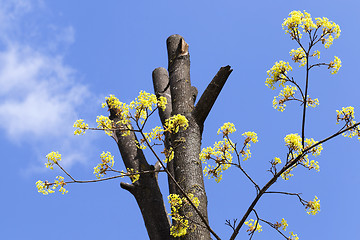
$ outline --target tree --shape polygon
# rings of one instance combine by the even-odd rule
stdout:
[[[211,109],[232,71],[230,66],[221,67],[196,103],[197,89],[190,83],[190,63],[189,46],[180,35],[172,35],[167,39],[168,61],[168,70],[159,67],[153,71],[153,80],[155,95],[141,91],[137,99],[129,104],[124,103],[111,94],[102,106],[109,109],[109,117],[97,116],[97,128],[91,128],[81,119],[76,121],[74,125],[76,135],[84,133],[88,130],[102,130],[114,139],[118,147],[127,172],[114,169],[114,157],[108,152],[101,154],[101,163],[94,168],[97,180],[79,181],[60,166],[61,155],[57,152],[48,153],[46,166],[52,169],[54,164],[61,168],[71,181],[66,181],[60,176],[53,182],[37,182],[38,191],[44,194],[52,193],[57,187],[62,194],[67,193],[64,185],[72,183],[97,182],[127,176],[131,178],[132,183],[121,183],[121,187],[131,193],[137,201],[150,239],[170,239],[180,237],[184,239],[211,239],[211,235],[217,239],[221,239],[210,227],[207,214],[207,198],[204,186],[203,173],[219,182],[222,178],[222,173],[232,166],[237,167],[256,188],[256,196],[240,220],[226,220],[226,224],[234,231],[229,239],[235,239],[243,225],[247,225],[251,240],[256,231],[262,231],[260,222],[268,224],[286,239],[298,239],[297,234],[290,232],[289,238],[285,232],[288,225],[285,219],[274,223],[260,218],[254,207],[264,194],[278,194],[296,196],[309,214],[316,214],[320,209],[319,199],[315,196],[314,200],[306,201],[297,193],[269,191],[269,189],[280,177],[287,181],[292,175],[292,171],[299,165],[311,170],[319,170],[318,162],[309,159],[309,155],[318,156],[322,149],[322,144],[341,134],[349,137],[360,136],[360,126],[354,119],[354,109],[350,106],[337,111],[338,123],[343,121],[344,125],[339,131],[320,141],[305,137],[305,124],[307,107],[317,107],[319,100],[310,98],[308,93],[309,73],[313,67],[327,66],[334,75],[342,65],[338,57],[329,63],[310,63],[311,58],[320,58],[320,52],[313,49],[316,44],[323,43],[327,49],[340,34],[340,27],[326,18],[316,18],[315,23],[307,12],[293,11],[283,23],[283,28],[300,47],[292,50],[290,54],[294,62],[305,68],[306,77],[303,84],[288,75],[292,68],[288,62],[279,61],[270,69],[265,83],[270,89],[275,89],[277,84],[283,88],[273,102],[274,109],[285,111],[285,103],[291,101],[300,102],[302,109],[302,119],[301,134],[289,134],[284,138],[288,151],[286,159],[274,157],[270,164],[271,179],[261,188],[246,171],[241,162],[251,158],[250,143],[257,143],[257,134],[253,132],[245,132],[243,145],[231,141],[230,134],[236,131],[234,124],[226,122],[217,133],[222,135],[223,140],[215,143],[213,147],[208,147],[201,150],[201,141],[205,121]],[[169,191],[168,199],[171,206],[171,214],[167,213],[157,177],[160,172],[167,174]],[[145,127],[149,119],[157,109],[163,127],[156,127],[147,133]],[[147,148],[158,161],[152,166],[143,153]],[[308,37],[308,47],[303,43],[302,34]],[[252,212],[257,219],[248,219]],[[103,178],[108,173],[115,175]],[[160,152],[166,156],[164,161]],[[172,217],[171,224],[168,215]],[[203,170],[202,163],[206,164]]]

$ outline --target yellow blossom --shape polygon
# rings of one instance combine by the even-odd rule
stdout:
[[[311,99],[308,95],[307,102],[307,107],[309,106],[314,108],[319,105],[319,101],[318,98],[314,99]]]
[[[88,129],[88,124],[84,123],[84,120],[83,119],[79,119],[78,121],[77,119],[73,126],[74,128],[78,128],[74,131],[74,135],[79,135],[84,134],[86,129]]]
[[[233,123],[227,122],[228,123],[224,123],[222,127],[221,125],[221,129],[220,127],[217,133],[219,135],[221,132],[223,135],[223,137],[228,136],[228,134],[233,133],[236,131],[235,127]]]
[[[273,165],[281,164],[282,163],[280,158],[276,157],[275,157],[273,161]]]
[[[36,186],[38,190],[38,192],[43,193],[45,195],[49,194],[50,193],[54,193],[54,192],[50,187],[49,189],[50,184],[47,181],[43,182],[40,180],[36,182]]]
[[[46,156],[46,157],[48,161],[49,162],[45,163],[46,167],[52,169],[54,164],[58,164],[59,161],[61,161],[61,154],[60,154],[57,152],[51,151],[53,152],[51,152],[47,155]]]
[[[304,16],[304,14],[300,11],[293,11],[289,13],[289,17],[285,19],[282,25],[282,26],[285,31],[285,33],[289,33],[293,40],[294,39],[299,39],[303,36],[302,35],[299,31],[299,27],[302,23],[302,19]]]
[[[297,134],[289,134],[284,138],[286,145],[287,146],[292,150],[298,151],[302,150],[302,145],[301,141],[302,141],[301,137],[296,133]]]
[[[354,126],[356,124],[354,112],[354,108],[350,106],[345,108],[343,106],[342,110],[336,110],[337,114],[337,123],[339,123],[339,121],[345,121],[345,126],[348,127]],[[352,138],[352,137],[357,135],[359,140],[360,140],[360,127],[358,124],[358,126],[342,134],[344,137],[348,137]]]
[[[177,238],[183,236],[187,234],[187,230],[189,226],[188,222],[189,221],[183,218],[185,217],[182,216],[177,218],[176,217],[176,221],[175,225],[172,225],[170,229],[170,235]]]
[[[180,237],[186,235],[187,231],[189,228],[189,223],[180,213],[180,209],[184,207],[185,205],[189,206],[190,204],[186,198],[184,197],[181,198],[178,194],[171,194],[168,196],[169,204],[170,202],[171,211],[170,215],[174,221],[174,224],[171,226],[170,231],[170,235],[174,236],[175,237]],[[193,203],[197,207],[200,203],[197,197],[195,197],[193,193],[188,193],[188,196]]]
[[[303,49],[304,48],[299,47],[299,48],[295,50],[296,49],[292,49],[290,52],[290,56],[293,56],[292,60],[296,63],[300,63],[300,66],[305,66],[307,62],[306,54],[305,53]]]
[[[107,117],[102,115],[99,116],[98,115],[96,121],[98,124],[97,128],[102,129],[104,129],[106,134],[110,136],[112,136],[112,132],[111,130],[113,127],[112,121]]]
[[[321,37],[323,45],[325,42],[325,48],[329,48],[332,44],[334,39],[337,39],[340,35],[341,31],[339,25],[331,21],[330,22],[328,18],[322,17],[324,18],[315,18],[317,27],[318,28],[322,27],[322,33]]]
[[[38,190],[38,192],[42,193],[45,195],[50,194],[48,193],[52,193],[56,192],[54,191],[57,187],[61,187],[57,190],[63,194],[69,193],[68,192],[64,187],[66,184],[63,177],[61,176],[57,176],[53,184],[46,181],[44,182],[43,182],[40,180],[36,182],[36,186]]]
[[[330,68],[332,69],[331,74],[336,74],[339,70],[341,66],[341,60],[336,56],[335,56],[333,61],[331,61],[328,68],[330,69]]]
[[[293,170],[293,167],[292,167],[288,169],[281,174],[281,176],[285,181],[290,179],[288,178],[293,176],[294,175],[290,172]]]
[[[267,78],[265,83],[266,85],[267,86],[272,89],[275,89],[274,83],[279,82],[279,86],[280,86],[284,87],[284,83],[287,81],[287,77],[286,76],[287,72],[292,70],[292,69],[288,62],[280,61],[278,62],[276,62],[274,66],[269,70],[267,72],[268,78]]]
[[[162,140],[164,130],[161,127],[157,126],[155,128],[154,127],[150,133],[144,133],[144,135],[148,142],[152,142],[151,141],[156,139],[158,140]]]
[[[174,155],[174,151],[172,147],[168,148],[170,149],[163,149],[165,150],[161,153],[164,153],[165,157],[166,157],[164,161],[166,163],[171,162],[172,159],[173,161]]]
[[[69,192],[64,188],[64,184],[65,186],[66,184],[64,181],[64,177],[60,176],[57,176],[55,182],[54,180],[54,185],[52,187],[54,191],[59,185],[60,187],[58,191],[62,193],[63,194],[65,194]]]
[[[208,162],[206,161],[210,159],[214,160],[215,164],[214,166],[211,165],[205,166],[204,171],[203,169],[204,174],[210,178],[215,178],[215,182],[220,182],[222,178],[222,172],[230,168],[232,161],[232,154],[234,150],[233,146],[235,145],[229,140],[225,138],[221,141],[215,142],[214,147],[203,148],[198,158],[205,164]]]
[[[243,161],[245,161],[251,157],[250,146],[251,146],[250,143],[251,142],[255,143],[258,142],[257,134],[254,132],[250,132],[250,131],[242,134],[246,139],[244,141],[244,146],[245,148],[240,152],[243,158]]]
[[[246,225],[250,228],[246,231],[251,232],[256,231],[261,232],[262,230],[262,226],[258,223],[257,219],[255,222],[253,219],[249,219],[251,220],[245,222],[245,226]]]
[[[172,133],[176,133],[179,131],[180,127],[186,130],[189,125],[188,121],[185,116],[181,115],[182,114],[177,114],[165,120],[165,127],[164,131],[167,131]]]
[[[295,91],[298,89],[294,86],[286,85],[281,91],[278,96],[274,97],[273,102],[273,107],[279,111],[283,112],[284,111],[286,106],[285,102],[291,100],[295,99],[294,97]]]
[[[95,176],[99,179],[104,176],[104,175],[108,169],[113,167],[114,165],[114,156],[112,156],[110,152],[106,152],[106,154],[103,150],[103,153],[100,155],[101,163],[99,163],[95,168],[94,166],[94,171],[93,173],[97,175]]]
[[[316,55],[319,60],[320,58],[320,51],[317,50],[315,51],[314,52],[311,56],[315,57]]]
[[[119,123],[126,126],[127,125],[130,123],[130,117],[129,106],[126,104],[120,101],[113,95],[109,95],[111,96],[104,98],[106,99],[106,103],[103,103],[102,105],[103,109],[107,104],[110,110],[111,108],[114,112],[117,118],[119,119],[118,122]]]
[[[318,156],[320,155],[322,150],[323,150],[322,144],[317,145],[316,147],[312,148],[310,152],[311,152],[313,156]],[[319,142],[317,141],[316,141],[312,138],[308,139],[305,139],[305,148],[308,148],[314,145],[315,144]]]
[[[243,132],[242,136],[246,137],[246,140],[245,140],[248,145],[249,143],[249,147],[250,146],[249,142],[253,142],[254,143],[258,142],[258,138],[256,133],[254,132],[249,131],[244,133]]]
[[[282,228],[285,232],[286,230],[286,228],[288,227],[288,223],[287,222],[283,217],[281,221]]]
[[[296,233],[295,235],[293,232],[289,232],[290,234],[290,238],[289,236],[288,240],[298,240],[299,238]]]
[[[133,175],[131,175],[129,176],[132,182],[133,183],[134,183],[140,179],[140,174],[133,174],[136,173],[138,172],[136,171],[132,168],[127,168],[128,173],[131,174]]]
[[[164,111],[166,108],[167,103],[167,99],[164,97],[160,96],[157,103],[158,107],[160,108]]]
[[[310,216],[310,214],[313,215],[317,214],[320,210],[320,201],[317,197],[316,195],[313,201],[309,201],[306,206],[307,212]]]

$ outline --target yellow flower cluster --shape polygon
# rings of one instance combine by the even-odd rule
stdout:
[[[55,183],[48,183],[47,181],[43,182],[40,180],[36,182],[36,186],[38,190],[38,192],[42,193],[45,195],[50,194],[48,193],[52,193],[56,192],[54,190],[58,187],[60,187],[59,190],[62,194],[65,194],[69,192],[63,186],[67,184],[64,182],[64,178],[61,176],[57,176],[55,181],[53,182]]]
[[[287,231],[286,230],[288,226],[288,225],[287,221],[283,218],[282,217],[281,223],[277,222],[273,225],[277,230],[281,227],[283,231]],[[297,240],[299,239],[296,233],[295,235],[293,232],[289,232],[290,236],[287,238],[285,239],[292,240]]]
[[[297,92],[297,88],[294,86],[287,85],[280,91],[279,95],[274,97],[273,102],[273,107],[279,111],[283,112],[285,109],[286,105],[285,103],[286,101],[295,99],[294,96],[296,90]]]
[[[288,223],[287,222],[283,217],[281,221],[282,228],[285,232],[286,230],[286,228],[288,227]]]
[[[74,135],[79,135],[84,134],[86,129],[88,129],[88,124],[85,123],[83,119],[79,119],[78,121],[77,119],[73,126],[74,128],[78,128],[74,131]]]
[[[291,172],[293,169],[293,167],[286,170],[286,171],[281,174],[282,179],[286,180],[284,181],[289,180],[290,177],[294,176]]]
[[[154,128],[153,128],[151,132],[147,133],[145,132],[143,133],[144,137],[144,138],[140,140],[140,143],[136,140],[137,147],[140,149],[146,149],[147,147],[147,145],[143,143],[146,143],[146,140],[149,144],[152,140],[157,140],[161,141],[162,139],[164,130],[161,127],[157,126]]]
[[[185,116],[181,115],[182,114],[178,114],[173,116],[165,120],[164,128],[165,127],[164,131],[167,131],[171,133],[176,133],[179,131],[180,127],[186,130],[189,125],[188,121]]]
[[[300,136],[297,134],[290,134],[285,137],[285,143],[287,147],[288,145],[289,150],[292,151],[292,159],[294,159],[298,156],[303,152],[302,140]],[[317,171],[320,171],[320,168],[318,162],[313,160],[309,160],[307,153],[305,156],[304,156],[300,159],[298,164],[300,164],[305,167],[309,169],[309,170],[314,169]],[[310,150],[310,153],[315,157],[320,155],[322,150],[323,150],[322,144],[320,144]],[[288,180],[288,178],[294,175],[290,173],[297,165],[297,164],[293,167],[288,169],[281,175],[284,180]],[[317,141],[316,141],[312,138],[308,139],[305,139],[305,150],[309,148],[315,144],[319,142]]]
[[[286,228],[288,227],[288,223],[287,222],[283,217],[280,223],[278,222],[277,222],[272,226],[276,227],[274,228],[278,230],[280,227],[284,230],[282,231],[286,231]]]
[[[227,136],[231,133],[233,133],[237,130],[236,129],[233,123],[227,122],[228,123],[224,123],[222,127],[218,130],[217,134],[219,135],[221,133],[223,134],[223,138]]]
[[[250,228],[246,231],[249,232],[257,231],[260,232],[262,231],[262,226],[259,224],[257,220],[255,222],[253,219],[249,219],[251,220],[245,222],[245,226],[246,225]]]
[[[354,112],[354,108],[350,106],[345,108],[343,106],[342,110],[336,110],[337,114],[337,123],[338,125],[339,121],[345,121],[345,123],[346,127],[350,127],[356,124]],[[360,126],[358,125],[357,127],[353,128],[347,132],[346,132],[342,134],[344,137],[348,137],[352,138],[352,137],[357,135],[359,140],[360,140]]]
[[[175,237],[180,237],[186,235],[187,231],[189,227],[189,223],[187,219],[184,218],[178,211],[186,205],[190,205],[190,204],[185,197],[181,198],[178,194],[170,194],[168,197],[169,202],[171,207],[171,213],[169,214],[175,222],[173,226],[172,224],[170,231],[170,234]],[[188,196],[195,206],[198,207],[200,202],[199,201],[197,197],[196,197],[191,193],[189,193]]]
[[[351,106],[347,107],[343,107],[341,110],[336,110],[337,114],[337,124],[341,119],[341,121],[352,122],[350,123],[354,124],[356,123],[354,119],[355,118],[354,113],[354,108]]]
[[[292,70],[292,68],[289,64],[288,62],[285,62],[281,60],[281,61],[275,63],[275,64],[271,69],[267,71],[268,78],[267,78],[265,83],[270,89],[274,90],[275,88],[274,84],[279,81],[279,86],[285,87],[284,86],[285,81],[286,83],[287,78],[286,76],[287,72]]]
[[[258,143],[258,138],[256,133],[254,132],[249,131],[242,134],[242,136],[246,137],[246,140],[245,141],[248,146],[250,146],[250,142],[256,143],[257,141]]]
[[[103,152],[100,156],[101,162],[95,167],[94,168],[94,172],[92,173],[96,174],[97,179],[99,179],[104,176],[104,175],[110,166],[111,169],[114,165],[114,156],[112,156],[110,152]]]
[[[281,164],[282,163],[280,158],[276,157],[275,157],[273,161],[273,165]]]
[[[304,33],[305,32],[309,32],[317,27],[312,20],[311,15],[305,11],[303,13],[300,11],[293,11],[289,13],[289,17],[285,19],[282,25],[282,26],[285,31],[285,33],[289,33],[293,40],[294,39],[301,39],[302,35],[300,31],[299,32],[299,27],[303,28]]]
[[[334,39],[337,39],[340,35],[341,31],[339,25],[331,21],[327,18],[323,17],[324,18],[315,18],[316,22],[315,24],[312,19],[310,14],[305,11],[301,12],[302,11],[291,11],[288,18],[284,19],[282,26],[286,33],[290,34],[291,38],[299,41],[302,36],[301,32],[299,31],[299,27],[303,28],[303,32],[310,33],[312,30],[322,28],[322,33],[320,38],[323,44],[325,43],[325,48],[329,48],[332,44]]]
[[[320,155],[322,150],[323,150],[322,144],[319,144],[319,145],[311,149],[311,152],[313,156],[318,156]],[[317,141],[316,141],[312,138],[308,139],[305,139],[305,148],[308,148],[312,146],[317,143],[319,142]]]
[[[242,157],[244,157],[243,161],[245,161],[249,158],[251,157],[250,146],[251,146],[250,143],[251,142],[255,143],[258,142],[257,134],[254,132],[250,132],[250,131],[242,134],[246,139],[244,141],[244,147],[242,151],[241,150]]]
[[[127,170],[129,174],[133,174],[134,175],[131,175],[129,176],[132,182],[133,183],[134,183],[139,180],[140,176],[140,174],[134,174],[136,173],[138,172],[136,171],[132,168],[127,168]]]
[[[292,60],[296,63],[300,62],[300,67],[306,65],[307,61],[306,55],[303,49],[304,48],[299,47],[299,48],[295,50],[296,49],[292,49],[290,52],[290,56],[293,56]]]
[[[156,95],[148,93],[144,91],[140,91],[139,95],[135,100],[130,103],[129,108],[131,109],[135,109],[135,112],[134,117],[136,121],[140,119],[142,119],[142,123],[148,116],[148,111],[152,111],[156,106],[158,106],[164,110],[166,106],[167,102],[166,98],[162,97],[159,97],[159,101],[156,96]]]
[[[333,61],[331,61],[328,67],[330,70],[330,68],[332,69],[331,74],[336,74],[339,70],[341,66],[341,62],[340,58],[339,58],[336,56],[335,56]]]
[[[307,101],[307,107],[309,106],[314,108],[319,105],[319,101],[318,98],[314,99],[311,99],[308,95],[307,98],[308,96]]]
[[[149,142],[151,142],[151,140],[162,140],[164,130],[161,127],[157,126],[155,128],[154,127],[150,133],[144,133],[144,135],[148,141]]]
[[[301,141],[302,141],[301,137],[296,133],[297,134],[289,134],[284,138],[286,146],[288,146],[289,149],[292,150],[299,152],[302,150],[302,145]]]
[[[214,147],[203,148],[199,155],[199,159],[205,164],[207,164],[207,160],[214,159],[215,165],[213,166],[209,164],[203,170],[204,174],[210,178],[215,178],[216,183],[222,181],[222,173],[230,167],[232,162],[232,153],[234,153],[236,145],[229,139],[228,135],[236,131],[234,124],[229,122],[225,123],[220,127],[217,133],[219,134],[223,133],[223,140],[221,141],[215,142]],[[239,152],[243,158],[243,162],[244,161],[251,157],[250,146],[250,142],[254,143],[258,142],[257,133],[248,131],[242,134],[245,138],[243,148]]]
[[[58,164],[59,161],[61,161],[61,154],[60,154],[57,152],[52,151],[51,153],[50,151],[50,153],[46,155],[46,157],[48,161],[49,162],[45,163],[46,167],[52,169],[54,164]]]
[[[234,152],[234,148],[231,146],[236,146],[229,140],[225,138],[221,141],[215,142],[214,147],[203,148],[198,158],[205,164],[207,164],[207,160],[211,159],[215,161],[215,166],[210,165],[206,166],[203,171],[205,175],[211,178],[215,178],[216,183],[222,181],[222,173],[230,167],[232,162],[232,153]]]
[[[310,214],[313,215],[317,214],[320,210],[320,201],[317,197],[316,195],[313,201],[309,201],[306,206],[307,212],[310,216]]]
[[[317,27],[318,28],[322,27],[323,32],[322,33],[321,38],[323,45],[325,42],[325,48],[329,48],[332,44],[334,39],[337,39],[340,35],[341,31],[339,25],[331,21],[330,22],[328,18],[322,17],[324,18],[315,18]],[[326,39],[325,36],[328,35],[328,36]]]
[[[133,118],[137,123],[140,119],[140,123],[143,124],[148,117],[151,112],[157,107],[162,108],[160,109],[165,110],[167,102],[166,98],[162,97],[157,98],[156,95],[148,93],[144,91],[140,91],[139,96],[133,101],[129,104],[124,103],[120,101],[113,94],[105,98],[107,102],[102,104],[103,109],[104,107],[108,106],[109,109],[113,110],[116,115],[118,119],[116,123],[122,125],[121,129],[124,130],[122,135],[125,136],[130,135],[130,131],[131,127],[130,122]],[[99,125],[99,128],[104,129],[106,133],[111,136],[112,135],[111,131],[105,129],[110,129],[114,127],[113,122],[103,116],[99,116],[97,121]],[[135,110],[135,113],[132,115],[129,110]]]
[[[296,233],[295,235],[293,232],[289,232],[290,234],[291,235],[287,238],[290,240],[298,240],[299,238]]]
[[[320,51],[317,50],[315,51],[314,52],[311,56],[315,57],[316,55],[319,60],[320,58]]]
[[[113,95],[109,95],[111,96],[104,98],[106,99],[106,103],[102,103],[102,107],[105,108],[107,105],[109,109],[113,109],[115,111],[116,115],[120,120],[119,123],[123,124],[124,125],[128,125],[130,122],[130,117],[129,106],[125,103],[122,102],[117,98]]]
[[[111,120],[107,117],[102,115],[99,116],[98,115],[96,121],[98,125],[97,128],[105,130],[105,133],[110,136],[112,136],[112,131],[108,130],[113,128],[113,124]]]
[[[163,149],[165,150],[161,153],[164,153],[165,157],[166,157],[164,161],[166,163],[171,162],[169,161],[173,160],[174,156],[174,151],[172,147],[168,148],[170,149]]]
[[[47,181],[43,182],[40,180],[39,180],[36,182],[36,186],[38,190],[38,192],[43,193],[45,195],[49,194],[50,193],[54,193],[54,191],[50,188],[49,187],[51,186]]]

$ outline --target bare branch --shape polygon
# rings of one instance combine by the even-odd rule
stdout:
[[[323,143],[328,141],[345,132],[355,128],[360,125],[360,122],[359,122],[351,126],[328,137],[305,149],[304,149],[303,153],[299,154],[296,158],[292,160],[286,165],[274,176],[269,180],[269,182],[264,185],[264,186],[257,195],[249,207],[241,220],[238,224],[233,234],[231,235],[230,240],[234,240],[237,235],[238,235],[239,231],[251,212],[261,197],[276,181],[281,175],[283,173],[288,169],[295,165],[301,159],[312,149]]]
[[[215,102],[223,87],[232,71],[233,71],[230,66],[224,66],[226,67],[221,67],[220,69],[212,80],[207,87],[203,93],[195,107],[194,112],[194,116],[199,125],[203,125],[211,109]]]

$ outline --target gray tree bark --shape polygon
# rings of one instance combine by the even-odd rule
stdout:
[[[190,76],[190,63],[189,46],[180,35],[172,35],[167,39],[168,61],[168,71],[163,68],[158,68],[153,71],[153,84],[156,95],[166,97],[168,101],[165,111],[159,109],[159,115],[163,126],[166,119],[177,114],[183,114],[189,122],[189,126],[186,130],[182,129],[176,134],[165,133],[165,148],[174,147],[174,159],[166,167],[168,173],[169,193],[178,194],[183,197],[184,193],[191,193],[200,200],[200,204],[196,210],[191,206],[184,208],[181,213],[188,218],[191,229],[180,239],[193,240],[210,240],[211,232],[215,238],[220,239],[209,226],[207,208],[207,198],[204,185],[202,166],[199,156],[204,122],[221,90],[232,71],[230,66],[222,67],[208,86],[195,107],[195,102],[197,94],[197,89],[191,85]],[[129,191],[135,198],[141,211],[148,234],[150,239],[159,240],[174,239],[170,235],[170,224],[164,204],[164,200],[158,185],[156,173],[140,174],[140,179],[133,184],[121,183],[121,187]],[[126,168],[131,168],[137,171],[149,171],[154,170],[154,166],[148,164],[141,149],[137,148],[135,132],[131,132],[130,136],[122,136],[122,131],[118,130],[113,135],[119,149]],[[117,116],[114,109],[110,109],[110,119],[118,122]]]

